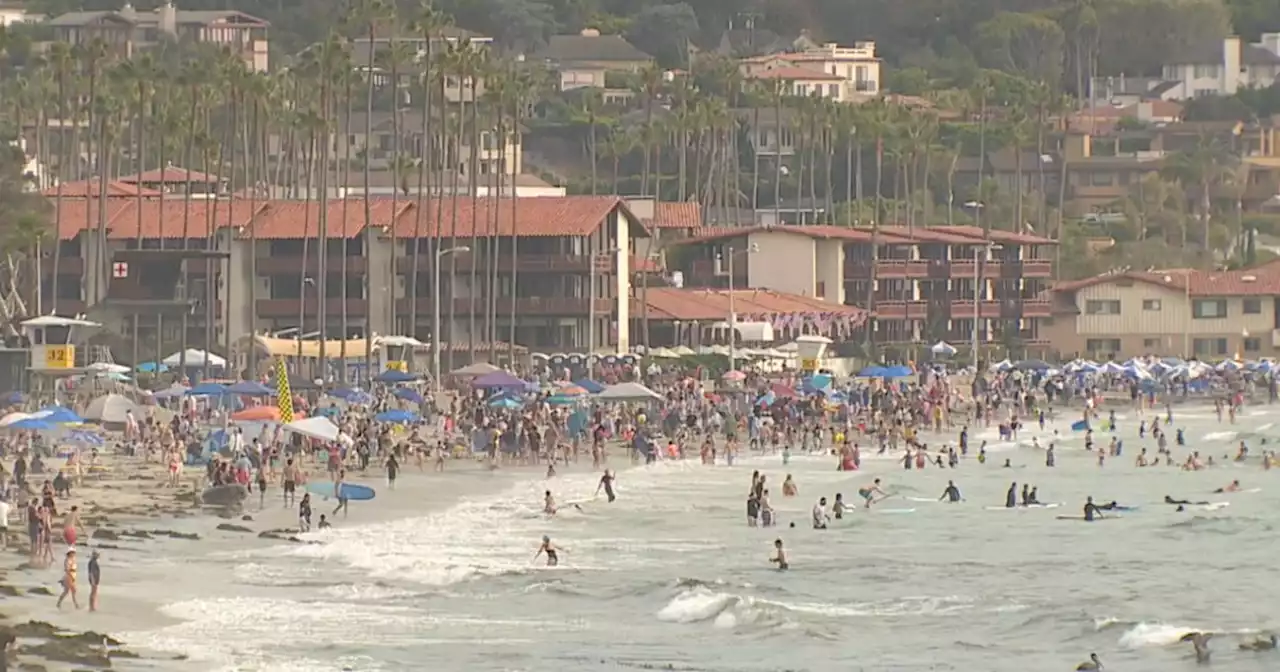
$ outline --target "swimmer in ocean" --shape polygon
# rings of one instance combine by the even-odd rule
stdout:
[[[792,478],[791,474],[789,474],[784,478],[783,489],[783,497],[792,497],[798,495],[798,488]]]
[[[547,557],[546,566],[553,567],[558,565],[558,553],[567,549],[560,548],[551,543],[550,536],[544,535],[542,538],[542,542],[532,561],[536,561],[539,557],[545,553]]]
[[[1085,521],[1092,522],[1095,518],[1095,514],[1098,518],[1102,518],[1101,509],[1094,503],[1093,498],[1089,496],[1083,508],[1083,518]]]
[[[864,507],[869,509],[874,502],[877,494],[883,498],[888,496],[880,487],[881,479],[876,478],[871,486],[858,489],[858,493],[864,500]]]
[[[1168,504],[1181,506],[1186,505],[1208,505],[1209,501],[1194,501],[1178,499],[1174,499],[1168,495],[1165,495],[1164,499],[1164,503]]]
[[[1240,484],[1239,480],[1233,480],[1230,484],[1222,488],[1214,490],[1215,494],[1231,493],[1240,491]]]
[[[812,515],[813,529],[818,530],[823,530],[827,529],[828,517],[825,508],[827,501],[825,497],[822,497],[812,510]]]
[[[838,520],[843,518],[843,514],[847,507],[844,501],[841,493],[836,493],[833,505],[833,511],[834,517]]]
[[[774,543],[775,550],[775,554],[770,560],[770,562],[777,565],[777,569],[781,571],[789,569],[789,564],[788,564],[782,540],[777,538]]]
[[[962,501],[960,490],[954,485],[954,482],[949,480],[947,486],[938,501],[942,501],[946,500],[954,503]]]
[[[613,484],[616,478],[610,471],[606,469],[603,474],[599,482],[595,495],[597,496],[602,488],[606,494],[609,503],[614,502],[616,498],[613,489]]]
[[[550,490],[546,490],[544,496],[544,513],[548,515],[555,515],[557,511],[555,500]]]

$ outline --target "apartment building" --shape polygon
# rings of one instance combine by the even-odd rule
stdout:
[[[1115,273],[1054,285],[1053,323],[1045,332],[1056,350],[1069,357],[1075,354],[1099,359],[1121,359],[1144,354],[1191,357],[1214,361],[1241,355],[1250,358],[1280,355],[1280,261],[1235,271],[1204,271],[1181,269],[1161,271]]]
[[[839,83],[840,99],[844,101],[855,101],[878,96],[881,92],[881,60],[876,54],[875,42],[856,42],[852,47],[843,47],[835,43],[828,43],[791,52],[777,53],[743,59],[739,63],[743,76],[751,78],[767,77],[770,70],[780,70],[789,75],[797,87],[804,85],[806,92],[795,95],[807,95],[813,93],[830,97],[827,92],[832,84]],[[798,73],[787,68],[798,68],[822,74],[824,78],[805,80],[797,78]],[[810,88],[821,83],[825,87],[820,91]],[[828,80],[826,75],[837,79]]]
[[[1042,321],[1050,316],[1050,303],[1044,296],[1053,267],[1045,254],[1055,243],[1052,239],[1006,231],[985,232],[977,227],[943,226],[922,228],[882,227],[877,231],[846,227],[785,225],[715,230],[667,244],[687,249],[670,261],[673,270],[680,270],[688,286],[713,288],[748,287],[818,298],[833,306],[853,305],[873,313],[871,340],[877,344],[900,345],[941,340],[958,343],[970,342],[976,320],[979,339],[985,343],[1017,343],[1020,348],[1037,349],[1049,345],[1041,333]],[[864,335],[845,334],[849,340],[862,340]]]

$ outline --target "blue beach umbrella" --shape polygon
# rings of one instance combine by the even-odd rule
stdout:
[[[411,424],[419,421],[419,416],[407,410],[392,410],[384,411],[375,415],[374,420],[380,422],[384,422],[396,424]]]
[[[392,369],[387,369],[374,378],[375,381],[385,383],[403,383],[418,380],[418,376],[404,372]]]
[[[62,406],[51,406],[40,409],[32,414],[32,418],[44,421],[51,424],[81,424],[84,422],[83,418],[70,409]]]
[[[47,431],[53,429],[54,425],[42,419],[34,418],[29,418],[18,421],[7,426],[8,429],[22,430]]]
[[[394,393],[394,397],[413,403],[421,403],[425,400],[420,393],[410,388],[398,388]]]
[[[226,393],[247,396],[272,396],[276,394],[276,390],[272,389],[261,383],[256,381],[240,381],[224,389]]]
[[[227,389],[224,385],[212,383],[202,383],[184,392],[186,396],[222,396],[226,394]]]

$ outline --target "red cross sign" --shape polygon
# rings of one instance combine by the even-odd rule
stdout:
[[[123,262],[115,262],[112,267],[113,278],[123,278],[128,277],[129,271],[129,267],[127,263]]]

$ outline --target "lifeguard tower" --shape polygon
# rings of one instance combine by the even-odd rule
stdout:
[[[101,328],[99,323],[77,318],[69,318],[52,315],[46,315],[20,322],[23,334],[30,344],[28,370],[36,387],[41,389],[46,379],[59,378],[82,373],[84,369],[77,366],[77,354],[73,339],[76,331]]]

